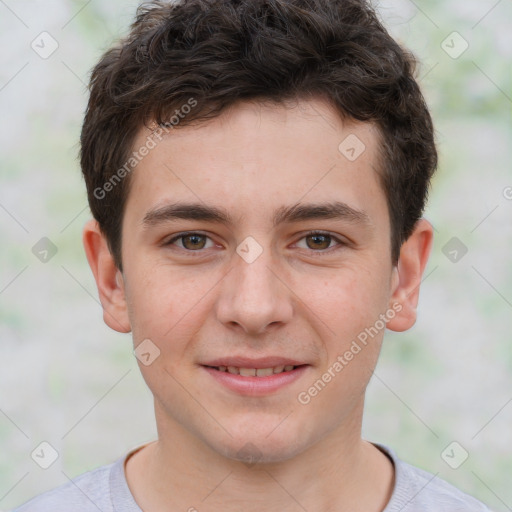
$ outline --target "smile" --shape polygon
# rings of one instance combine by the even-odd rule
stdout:
[[[303,376],[310,366],[309,364],[303,364],[299,365],[284,365],[270,366],[262,368],[243,367],[219,365],[220,366],[200,365],[212,380],[215,386],[220,384],[223,388],[240,395],[258,397],[274,394],[282,390]]]
[[[297,367],[293,365],[280,365],[275,367],[263,368],[241,368],[233,366],[225,366],[211,367],[221,372],[226,372],[230,374],[236,375],[240,375],[244,377],[265,377],[273,375],[291,371]]]

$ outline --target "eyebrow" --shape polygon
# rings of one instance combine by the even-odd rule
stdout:
[[[339,201],[321,203],[300,203],[290,206],[282,206],[275,211],[273,218],[273,227],[286,223],[295,223],[303,221],[318,219],[333,219],[342,220],[357,224],[371,225],[372,223],[367,213]],[[209,206],[199,203],[188,203],[178,202],[151,209],[145,215],[142,222],[144,228],[149,228],[160,224],[178,219],[192,220],[233,225],[235,221],[225,209],[213,206]]]

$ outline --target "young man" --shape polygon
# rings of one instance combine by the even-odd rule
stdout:
[[[428,512],[486,511],[488,507],[439,479],[398,459],[391,449],[360,438],[365,390],[378,358],[385,328],[401,332],[414,325],[421,279],[432,245],[433,227],[421,216],[437,158],[431,119],[414,76],[414,57],[397,45],[364,0],[185,0],[176,2],[155,2],[140,9],[128,37],[104,55],[92,73],[90,98],[81,138],[81,162],[94,218],[84,227],[83,242],[104,309],[104,320],[112,329],[132,334],[141,372],[154,397],[158,439],[25,504],[18,511],[189,511]]]

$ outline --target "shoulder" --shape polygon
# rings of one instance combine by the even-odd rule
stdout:
[[[387,447],[375,444],[376,446],[392,458],[395,468],[395,485],[391,499],[384,512],[393,512],[397,511],[408,512],[425,512],[434,510],[438,512],[491,512],[489,508],[481,502],[452,485],[438,476],[407,463],[399,459],[394,451]]]
[[[84,473],[62,485],[39,495],[15,509],[11,512],[56,512],[66,510],[73,510],[73,512],[98,512],[99,509],[103,512],[111,512],[110,487],[110,476],[111,470],[115,463],[102,466],[88,472]]]

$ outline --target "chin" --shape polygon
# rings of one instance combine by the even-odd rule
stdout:
[[[293,458],[302,451],[296,446],[285,446],[281,445],[277,447],[272,442],[272,447],[265,445],[258,441],[254,442],[249,440],[244,443],[241,448],[234,447],[230,447],[222,453],[225,457],[245,464],[249,466],[258,465],[262,465],[279,463]]]
[[[249,466],[258,465],[279,463],[293,458],[307,449],[314,441],[303,439],[298,432],[294,433],[283,430],[279,435],[276,431],[269,435],[272,429],[268,429],[264,434],[258,434],[246,432],[241,432],[229,439],[218,440],[208,443],[212,449],[224,457],[232,460],[241,462]]]

